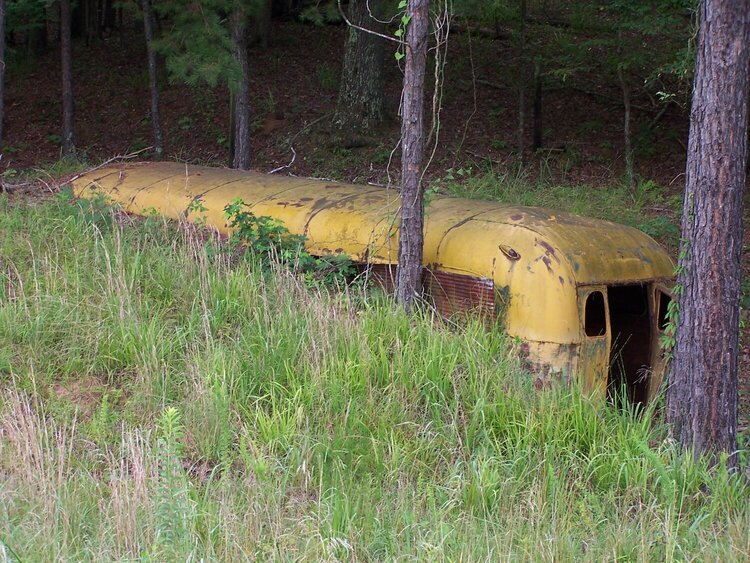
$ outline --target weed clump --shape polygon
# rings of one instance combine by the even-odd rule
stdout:
[[[326,255],[319,257],[311,255],[305,248],[305,236],[290,233],[280,220],[265,216],[257,216],[245,208],[250,207],[240,199],[236,199],[223,208],[232,233],[229,243],[235,248],[241,249],[260,261],[261,265],[267,269],[274,263],[301,274],[308,285],[320,285],[326,287],[343,286],[355,276],[356,269],[351,259],[345,254]]]

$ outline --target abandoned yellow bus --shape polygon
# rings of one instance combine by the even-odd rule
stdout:
[[[624,385],[632,401],[645,402],[654,396],[660,386],[665,367],[658,340],[664,328],[674,264],[667,253],[649,236],[631,227],[538,208],[514,206],[501,203],[439,196],[430,201],[426,211],[424,252],[425,292],[444,316],[473,308],[502,324],[507,334],[520,340],[526,362],[543,386],[553,379],[580,381],[586,391],[600,394]],[[399,195],[397,190],[291,177],[163,162],[108,166],[81,176],[73,183],[75,195],[83,198],[102,193],[130,213],[154,212],[173,219],[187,218],[198,201],[204,223],[226,233],[225,205],[240,198],[256,216],[268,216],[281,220],[291,233],[304,235],[307,250],[314,255],[345,253],[386,286],[393,282],[389,269],[397,263]]]

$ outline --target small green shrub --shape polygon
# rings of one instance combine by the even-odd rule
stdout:
[[[158,476],[154,517],[157,531],[155,544],[152,548],[155,558],[165,560],[186,560],[191,547],[191,533],[190,524],[192,508],[188,493],[189,486],[181,461],[184,427],[180,410],[169,406],[162,414],[158,422],[159,437],[157,442]]]
[[[84,223],[93,224],[102,229],[111,227],[112,221],[112,213],[114,208],[111,201],[106,195],[99,193],[88,199],[76,199],[71,188],[68,186],[61,190],[57,196],[61,211],[66,215],[71,216]]]
[[[250,255],[258,259],[265,268],[275,263],[283,266],[301,274],[308,285],[337,286],[350,280],[356,272],[354,265],[349,257],[344,254],[330,255],[318,257],[312,256],[305,248],[305,236],[290,233],[281,221],[267,216],[257,216],[247,209],[247,205],[240,199],[236,199],[224,207],[225,215],[233,232],[230,239],[231,246],[244,249]]]

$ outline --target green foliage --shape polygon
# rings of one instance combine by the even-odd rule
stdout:
[[[316,71],[319,84],[324,89],[333,89],[337,88],[339,76],[338,75],[337,69],[325,63],[318,65]]]
[[[12,63],[21,58],[12,42],[7,40],[17,35],[22,37],[31,33],[39,33],[46,29],[49,0],[5,0],[5,15],[6,59],[3,64]]]
[[[182,446],[180,442],[183,437],[184,428],[181,414],[176,407],[168,407],[162,414],[157,423],[159,436],[157,443],[158,483],[156,490],[155,509],[154,515],[156,531],[156,535],[153,555],[162,560],[182,561],[187,559],[191,548],[190,512],[191,508],[188,496],[188,486],[181,460]]]
[[[258,258],[264,266],[268,267],[276,263],[300,273],[309,284],[320,284],[324,286],[333,286],[345,284],[357,272],[350,258],[343,254],[318,257],[311,256],[305,248],[305,236],[290,233],[280,220],[269,217],[259,217],[246,210],[248,206],[240,198],[227,205],[224,210],[229,226],[232,230],[231,243],[247,250],[253,257]]]
[[[237,246],[243,246],[254,255],[260,257],[264,263],[269,264],[274,260],[286,265],[295,263],[301,259],[303,268],[309,257],[304,250],[304,237],[290,233],[280,220],[265,216],[257,217],[252,212],[245,210],[248,206],[240,199],[236,199],[223,209],[228,222],[228,226],[232,229],[231,242]]]
[[[192,222],[200,227],[205,226],[206,220],[206,216],[205,214],[208,209],[203,203],[202,197],[196,197],[191,200],[186,209],[186,216],[193,216]]]
[[[663,331],[660,335],[660,345],[665,358],[668,363],[672,358],[672,352],[676,343],[676,332],[679,321],[679,307],[677,299],[673,299],[667,304],[666,320],[666,324],[663,328]]]
[[[161,37],[154,41],[154,48],[164,56],[171,79],[181,81],[192,86],[207,85],[211,87],[224,83],[234,87],[240,80],[240,70],[232,56],[232,43],[230,34],[226,24],[234,3],[226,0],[215,0],[201,1],[199,5],[189,0],[155,1],[154,8],[157,13],[171,23],[170,27],[165,29]]]
[[[398,4],[398,11],[397,16],[400,15],[398,19],[399,27],[394,33],[394,34],[400,41],[399,47],[395,53],[396,60],[400,62],[405,56],[406,46],[405,42],[406,38],[406,31],[411,18],[411,17],[407,12],[407,8],[408,4],[407,0],[400,0]]]
[[[116,436],[114,426],[118,418],[110,402],[110,398],[109,394],[105,394],[102,398],[100,405],[93,415],[86,428],[88,434],[98,445],[103,446],[116,441]]]
[[[157,0],[154,4],[154,10],[170,24],[164,27],[161,35],[153,41],[155,50],[164,56],[171,80],[183,82],[191,86],[200,87],[207,85],[212,88],[226,83],[232,91],[236,89],[241,78],[241,70],[233,56],[233,47],[229,24],[235,10],[241,9],[248,23],[256,20],[264,9],[262,4],[268,0],[202,0],[197,3],[192,0]]]
[[[300,21],[311,23],[317,26],[336,24],[340,24],[343,20],[338,5],[338,0],[330,0],[326,1],[318,1],[313,4],[306,7],[300,12],[299,17]]]
[[[76,199],[71,188],[67,186],[58,193],[57,198],[63,205],[65,212],[85,223],[95,225],[102,230],[112,226],[113,212],[116,209],[109,198],[103,193],[98,193],[93,197],[89,199]]]
[[[510,37],[511,44],[520,45],[522,32],[526,61],[540,60],[546,85],[575,83],[588,90],[592,75],[606,75],[613,84],[619,82],[618,71],[623,71],[626,81],[630,83],[633,97],[643,97],[643,103],[656,105],[669,102],[684,105],[689,97],[694,56],[694,23],[692,15],[696,5],[695,0],[660,0],[652,2],[636,2],[628,0],[608,0],[604,2],[549,2],[530,0],[523,3],[504,0],[481,1],[475,0],[455,0],[455,16],[472,21],[479,21]],[[519,72],[514,72],[511,81],[530,81],[530,65],[519,62]],[[521,4],[526,9],[526,23],[521,30]]]
[[[660,345],[667,361],[671,361],[672,357],[672,352],[676,344],[676,338],[679,321],[679,301],[684,292],[684,287],[679,279],[685,268],[685,262],[689,256],[690,252],[690,242],[681,238],[677,264],[673,273],[678,280],[672,290],[673,299],[668,304],[666,315],[666,324],[660,337]]]

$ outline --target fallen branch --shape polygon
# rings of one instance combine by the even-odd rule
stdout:
[[[290,168],[292,166],[296,159],[297,154],[293,146],[290,145],[290,148],[293,154],[291,161],[287,164],[276,168],[268,172],[268,174],[273,174],[282,170]]]
[[[76,180],[82,176],[102,168],[114,162],[132,159],[140,154],[153,148],[150,146],[128,154],[115,156],[94,167],[88,169],[80,173],[75,175],[66,181],[58,185],[58,189],[62,184],[68,184]]]

